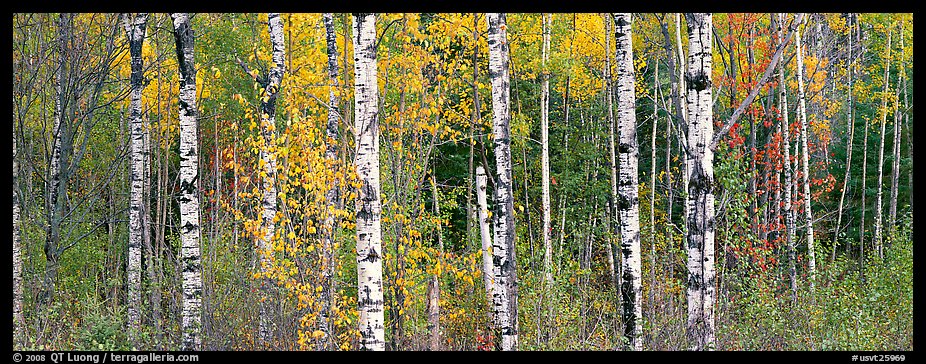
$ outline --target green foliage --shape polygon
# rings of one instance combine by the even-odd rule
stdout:
[[[746,277],[745,282],[753,289],[743,290],[743,294],[724,297],[728,302],[721,302],[717,323],[719,350],[912,350],[913,306],[911,219],[908,215],[892,238],[893,244],[887,249],[883,260],[874,255],[870,255],[860,275],[857,262],[838,255],[836,262],[819,265],[817,291],[810,292],[806,279],[801,281],[797,301],[792,303],[787,290],[776,289],[776,276]]]

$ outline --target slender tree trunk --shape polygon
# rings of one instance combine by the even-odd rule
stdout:
[[[318,328],[324,335],[317,340],[317,348],[328,351],[335,349],[332,331],[332,322],[331,311],[334,304],[334,293],[332,287],[332,282],[334,271],[334,242],[333,238],[336,227],[335,215],[334,211],[338,205],[339,193],[337,181],[331,181],[326,195],[326,205],[328,209],[326,214],[322,258],[322,277],[320,297],[321,305],[319,312]],[[337,61],[338,53],[336,41],[336,35],[332,13],[325,13],[323,17],[326,30],[326,39],[328,63],[329,89],[329,105],[326,129],[326,152],[325,157],[331,168],[340,168],[336,166],[338,161],[337,148],[340,138],[338,133],[339,115],[338,106],[340,102],[340,98],[336,90],[338,86],[338,66]]]
[[[196,86],[194,62],[194,38],[188,13],[172,13],[174,31],[180,76],[180,87],[179,92],[180,106],[179,110],[180,130],[180,195],[178,199],[180,208],[181,258],[181,266],[183,286],[182,319],[182,350],[200,350],[202,346],[200,334],[202,323],[202,305],[201,301],[202,291],[200,243],[199,201],[198,192],[198,142],[197,129]]]
[[[688,240],[688,320],[687,329],[689,342],[692,350],[713,350],[715,346],[714,337],[714,236],[713,151],[708,147],[713,137],[711,72],[712,68],[712,15],[708,13],[686,13],[689,41],[688,67],[686,77],[686,95],[688,114],[688,167],[690,177],[687,202],[689,213],[687,242]]]
[[[619,170],[617,207],[619,219],[622,260],[622,280],[624,337],[627,341],[627,349],[638,351],[642,349],[642,302],[640,232],[639,216],[638,177],[639,154],[636,136],[635,94],[632,37],[632,17],[630,13],[618,13],[613,15],[615,20],[615,40],[617,68],[618,106]]]
[[[429,348],[432,352],[441,350],[440,343],[440,307],[439,303],[440,293],[440,287],[439,274],[434,274],[429,281],[427,293],[428,328],[430,333]],[[436,180],[432,169],[431,180],[431,185],[434,208],[434,213],[437,218],[440,218],[440,211]],[[442,221],[437,226],[437,237],[440,254],[443,255]],[[438,262],[438,273],[442,270],[440,255],[437,260]]]
[[[41,294],[39,298],[39,307],[44,307],[51,303],[55,290],[60,253],[59,249],[61,224],[63,219],[64,197],[66,189],[65,181],[63,177],[66,173],[66,163],[63,157],[63,147],[68,129],[64,114],[67,100],[66,92],[68,56],[68,44],[72,29],[73,14],[62,13],[59,17],[58,30],[59,57],[60,61],[55,77],[55,102],[51,157],[47,168],[46,185],[46,224],[45,228],[46,236],[44,250],[46,261],[44,280]]]
[[[772,203],[772,217],[770,220],[772,236],[769,239],[769,241],[779,242],[781,238],[782,216],[782,184],[781,171],[784,165],[780,158],[770,153],[766,153],[769,164],[774,171],[774,193]],[[777,115],[773,111],[777,101],[775,98],[777,91],[769,89],[768,102],[766,109],[770,112],[765,116],[773,121],[777,121]],[[769,13],[770,23],[770,32],[774,32],[778,39],[778,45],[782,42],[780,30],[781,25],[777,13]],[[781,76],[782,64],[784,62],[780,62],[776,65],[775,72],[775,78]],[[778,132],[781,136],[781,123],[777,123]],[[775,146],[769,147],[767,142],[767,150],[770,148],[775,149]],[[774,134],[774,130],[769,130],[769,134]],[[778,151],[782,150],[779,142]]]
[[[808,267],[810,278],[810,287],[812,292],[815,287],[815,272],[816,274],[813,223],[813,216],[811,206],[812,195],[810,189],[809,158],[808,141],[809,137],[806,112],[806,107],[804,87],[804,74],[803,51],[802,40],[800,32],[800,27],[798,26],[795,31],[796,47],[797,56],[799,113],[801,129],[801,148],[804,204],[804,208],[806,224],[806,241],[808,252]]]
[[[25,322],[23,312],[23,266],[20,235],[20,208],[18,162],[16,124],[14,121],[13,126],[13,188],[13,237],[12,248],[13,280],[13,335],[14,351],[20,346],[18,344],[24,339],[24,334]]]
[[[784,185],[782,188],[784,192],[784,204],[783,208],[785,216],[785,223],[787,232],[785,241],[787,246],[789,260],[789,279],[791,291],[791,297],[792,301],[796,301],[796,291],[797,287],[796,276],[796,250],[795,246],[796,238],[795,219],[792,207],[793,199],[792,194],[793,176],[793,172],[790,153],[790,127],[785,78],[785,72],[786,66],[784,62],[778,64],[779,90],[779,95],[781,119],[780,125],[782,136],[783,162],[784,176]],[[778,13],[777,31],[779,42],[784,42],[782,28],[784,24],[784,13]]]
[[[361,350],[385,351],[383,300],[381,218],[378,109],[377,72],[375,13],[354,13],[353,18],[353,44],[355,55],[355,121],[356,169],[361,185],[356,204],[356,211],[358,290],[359,329],[361,334]]]
[[[865,128],[863,143],[863,154],[862,158],[863,162],[862,171],[862,185],[861,189],[862,193],[861,208],[861,214],[859,240],[859,273],[862,275],[863,271],[865,256],[864,258],[865,228],[865,219],[867,208],[866,198],[867,182],[867,148],[869,136],[869,121],[863,121]]]
[[[889,235],[885,245],[890,248],[893,233],[895,232],[897,211],[897,184],[899,176],[899,158],[900,154],[899,147],[899,143],[901,135],[899,125],[902,120],[899,111],[899,102],[895,102],[894,113],[893,157],[891,191],[889,210],[889,216],[887,224],[888,227],[887,232]],[[899,86],[898,88],[898,100],[899,98]]]
[[[901,120],[902,121],[899,111],[899,105],[900,89],[897,94],[899,100],[895,102],[894,114],[895,112],[893,147],[893,162],[889,221],[888,223],[890,228],[889,232],[892,236],[887,242],[889,247],[896,228],[898,186],[900,167]],[[906,98],[906,72],[901,61],[898,69],[902,82],[902,90]],[[899,57],[902,61],[905,51],[903,23],[901,23],[900,39],[901,53]]]
[[[513,213],[512,176],[510,142],[510,122],[509,89],[510,85],[508,69],[509,51],[506,27],[506,17],[504,13],[488,13],[486,17],[488,26],[489,71],[492,87],[493,111],[493,138],[496,160],[496,212],[494,222],[494,230],[493,261],[496,266],[496,288],[493,293],[495,300],[495,312],[498,329],[501,333],[501,348],[506,351],[518,349],[516,256],[514,240],[515,224]]]
[[[852,31],[850,31],[848,38],[848,48],[849,54],[847,62],[848,89],[847,94],[847,114],[849,134],[847,142],[847,155],[844,179],[840,193],[840,197],[838,205],[836,229],[835,232],[834,244],[838,245],[839,236],[842,225],[842,220],[844,201],[848,186],[852,163],[852,155],[854,135],[854,116],[853,97],[854,77],[853,60],[854,52]],[[835,256],[836,246],[834,246],[831,258],[831,262],[835,260]],[[846,245],[846,252],[848,252],[849,244],[847,240]]]
[[[150,320],[154,330],[155,345],[154,348],[159,348],[162,335],[161,322],[161,312],[160,303],[161,299],[160,284],[160,280],[157,274],[157,268],[159,257],[151,238],[152,227],[151,226],[151,182],[152,178],[151,135],[151,127],[148,122],[143,129],[145,174],[143,192],[144,196],[143,213],[143,244],[146,251],[146,273],[148,277],[149,300],[151,316]]]
[[[476,219],[475,212],[472,205],[474,185],[474,153],[475,141],[473,137],[475,127],[481,118],[480,103],[478,88],[478,75],[479,67],[477,58],[478,52],[478,26],[477,17],[478,13],[473,13],[472,44],[473,49],[472,58],[473,75],[472,80],[473,107],[471,122],[469,126],[469,145],[467,191],[467,234],[468,242],[471,242],[473,238],[472,234],[473,230],[472,221]]]
[[[650,309],[650,317],[654,317],[655,310],[654,301],[655,289],[656,241],[655,208],[656,191],[656,131],[658,124],[658,106],[657,102],[659,95],[659,68],[657,62],[655,67],[653,102],[653,114],[650,144],[651,149],[650,180],[650,204],[649,208],[650,214],[649,218],[650,226],[650,257],[649,276],[650,284],[649,288],[648,301]]]
[[[612,30],[612,18],[611,14],[604,14],[605,20],[605,68],[604,72],[605,76],[605,90],[607,101],[609,128],[608,134],[609,138],[610,167],[611,173],[611,196],[608,214],[611,218],[607,225],[611,234],[609,238],[609,262],[614,261],[613,247],[620,233],[619,226],[619,217],[617,204],[618,198],[618,162],[615,144],[615,130],[613,110],[611,63],[611,49],[610,42]],[[620,267],[620,262],[615,262],[611,265],[611,269],[618,301],[618,305],[622,305],[623,298],[622,289],[622,276],[619,272]]]
[[[277,212],[277,193],[275,185],[277,162],[276,153],[275,116],[277,96],[285,70],[285,50],[282,20],[279,13],[268,13],[268,32],[271,40],[273,66],[262,83],[263,91],[260,96],[261,126],[262,146],[259,153],[262,167],[261,179],[262,191],[261,235],[257,240],[256,245],[261,275],[260,283],[258,345],[263,348],[272,344],[276,325],[271,317],[273,279],[268,276],[272,263],[272,240],[275,230],[275,216]]]
[[[689,114],[688,112],[686,74],[686,64],[681,35],[681,13],[675,13],[675,21],[676,25],[675,30],[677,50],[678,66],[679,97],[681,109],[681,114],[686,119],[679,123],[682,128],[678,131],[682,137],[680,149],[685,153],[686,157],[682,158],[682,172],[681,191],[682,197],[687,201],[688,198],[688,186],[690,182],[690,174],[689,159],[687,158],[688,134],[689,132],[687,128],[688,124],[687,118]],[[689,207],[686,201],[683,205],[683,216],[682,227],[684,236],[688,236]]]
[[[748,192],[750,197],[750,207],[749,212],[752,216],[752,233],[762,242],[765,238],[765,229],[760,229],[759,206],[759,195],[766,196],[765,192],[758,193],[758,183],[757,156],[757,126],[755,122],[756,116],[750,114],[749,119],[750,136],[749,155],[750,171]],[[754,49],[754,28],[751,24],[748,31],[747,56],[747,61],[749,65],[755,64]],[[749,73],[748,81],[750,84],[754,81],[751,73]]]
[[[132,163],[129,220],[128,256],[126,269],[127,275],[127,310],[126,327],[130,342],[134,345],[139,345],[138,335],[140,327],[141,291],[142,238],[145,233],[143,229],[147,225],[146,221],[144,193],[144,184],[146,164],[144,153],[144,127],[142,117],[142,107],[141,100],[144,84],[142,48],[146,33],[147,13],[143,13],[136,15],[125,14],[122,18],[128,40],[131,59],[130,123]]]
[[[883,207],[882,203],[883,197],[883,160],[885,139],[886,121],[888,111],[887,102],[887,96],[890,88],[889,83],[889,72],[891,60],[891,46],[892,26],[889,30],[887,45],[887,54],[884,69],[884,89],[882,94],[880,132],[880,144],[878,160],[878,171],[877,175],[878,179],[877,186],[876,203],[874,221],[874,230],[873,243],[874,249],[879,257],[883,257],[882,240],[883,231],[882,222],[882,213]]]
[[[671,85],[670,92],[674,114],[666,121],[666,159],[665,170],[667,191],[666,200],[666,221],[665,230],[669,261],[674,261],[673,244],[674,244],[673,233],[674,223],[673,219],[674,203],[674,186],[671,169],[672,147],[672,123],[674,118],[679,124],[683,124],[684,116],[680,94],[682,89],[680,81],[683,77],[682,68],[683,61],[680,54],[681,50],[680,44],[677,50],[673,47],[666,23],[660,22],[661,29],[663,36]],[[668,272],[669,276],[674,276],[674,264],[671,264]],[[676,32],[681,25],[676,22]]]
[[[547,68],[547,62],[549,57],[550,39],[550,25],[552,14],[543,13],[542,18],[543,37],[542,52],[542,70],[541,113],[542,175],[542,201],[543,215],[544,275],[545,293],[549,291],[553,284],[552,269],[552,251],[551,236],[552,226],[551,222],[550,189],[549,143],[549,72]]]
[[[476,167],[477,214],[481,240],[483,263],[483,277],[488,303],[493,304],[495,295],[493,293],[495,285],[494,281],[497,274],[494,269],[491,234],[489,225],[490,221],[488,214],[486,191],[487,176],[483,167],[480,165]],[[489,310],[489,318],[491,322],[495,320],[493,310]]]

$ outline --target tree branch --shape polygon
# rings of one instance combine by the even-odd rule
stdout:
[[[745,100],[743,100],[720,130],[716,132],[709,146],[710,150],[715,151],[722,136],[727,133],[733,125],[740,117],[745,110],[753,101],[762,87],[768,80],[781,58],[783,51],[790,41],[797,27],[803,20],[804,13],[799,13],[789,27],[789,32],[777,49],[763,75],[759,81],[753,88]]]

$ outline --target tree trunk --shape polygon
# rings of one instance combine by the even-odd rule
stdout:
[[[492,248],[493,244],[491,239],[489,227],[490,222],[488,214],[486,191],[487,176],[483,167],[479,164],[476,168],[477,214],[481,240],[483,263],[483,277],[488,303],[493,304],[495,295],[493,293],[495,285],[494,280],[497,274],[494,269]],[[489,310],[489,318],[491,322],[495,320],[493,310]]]
[[[650,204],[649,208],[650,214],[649,218],[650,226],[650,254],[649,279],[651,283],[649,287],[648,301],[650,309],[650,317],[654,317],[655,310],[654,303],[655,288],[656,242],[655,207],[656,191],[656,131],[658,124],[658,106],[657,101],[659,97],[659,70],[658,63],[656,63],[654,73],[653,113],[651,136],[650,142],[651,152],[650,177]]]
[[[143,192],[144,197],[143,212],[143,244],[146,251],[146,272],[148,277],[148,281],[150,312],[151,313],[150,320],[154,330],[155,348],[159,348],[160,343],[163,333],[161,327],[161,309],[160,304],[161,300],[160,281],[157,268],[159,255],[154,246],[151,237],[151,233],[152,229],[151,224],[151,186],[152,174],[151,137],[150,124],[146,123],[143,129],[145,174]]]
[[[806,108],[804,86],[804,75],[803,50],[802,41],[799,25],[795,30],[796,48],[797,56],[799,113],[801,129],[801,150],[803,182],[804,208],[806,224],[806,235],[808,255],[808,267],[810,279],[810,287],[812,292],[815,287],[815,274],[816,272],[815,263],[814,234],[813,229],[813,216],[811,206],[811,201],[812,197],[810,189],[809,158],[808,142],[809,134],[807,128]]]
[[[501,348],[506,351],[518,349],[517,296],[516,258],[514,236],[515,229],[513,211],[513,199],[510,136],[509,74],[508,70],[509,48],[507,37],[505,13],[487,13],[489,57],[489,72],[492,88],[493,114],[493,138],[496,160],[496,187],[495,191],[496,209],[494,229],[493,261],[496,266],[496,288],[494,292],[497,326],[502,338]]]
[[[760,242],[765,240],[765,229],[760,229],[759,208],[759,195],[767,196],[766,192],[758,192],[758,185],[757,154],[757,124],[755,123],[756,115],[749,115],[750,142],[749,140],[749,158],[750,168],[748,193],[750,197],[750,205],[749,214],[752,215],[752,224],[751,228],[753,235],[757,237]],[[755,64],[754,49],[754,28],[751,24],[748,31],[747,56],[747,61],[749,65]],[[742,73],[749,73],[748,81],[750,84],[754,82],[752,74],[748,69]]]
[[[796,252],[795,250],[796,232],[794,220],[794,212],[792,208],[793,197],[792,196],[793,174],[790,152],[790,127],[785,78],[785,72],[786,66],[784,62],[778,64],[779,89],[780,91],[779,95],[781,119],[780,125],[782,137],[784,179],[783,192],[785,223],[787,232],[785,241],[787,246],[789,260],[789,279],[791,291],[791,297],[792,301],[796,301]],[[782,28],[784,24],[784,14],[780,13],[778,15],[777,30],[779,42],[783,42]]]
[[[854,53],[852,31],[850,30],[848,38],[848,48],[849,54],[847,62],[848,89],[847,94],[847,114],[849,134],[847,142],[847,155],[844,180],[840,193],[840,197],[838,205],[836,229],[835,231],[834,246],[831,258],[831,262],[835,260],[835,253],[840,234],[842,220],[844,201],[848,186],[852,163],[852,155],[854,135],[854,119],[853,94],[854,70],[852,66]],[[848,252],[849,243],[847,239],[846,244],[846,252]]]
[[[712,68],[712,15],[708,13],[686,13],[689,41],[688,67],[686,77],[686,97],[688,113],[688,173],[690,177],[687,202],[689,212],[687,241],[688,245],[688,285],[687,289],[688,307],[687,332],[691,350],[713,350],[715,346],[714,337],[714,236],[713,151],[708,147],[713,137],[711,72]]]
[[[900,170],[900,153],[901,131],[900,124],[902,120],[899,111],[899,107],[900,89],[897,94],[899,100],[895,102],[894,114],[895,112],[893,147],[893,162],[889,221],[888,223],[890,228],[889,233],[891,237],[887,242],[889,247],[896,228],[896,224],[899,174]],[[905,70],[901,61],[898,71],[902,80],[902,90],[906,98],[906,77]],[[900,39],[901,51],[899,58],[902,62],[905,51],[903,23],[901,23]]]
[[[864,122],[865,129],[863,141],[863,155],[862,157],[863,163],[861,175],[862,175],[862,183],[861,192],[862,196],[861,203],[861,216],[859,232],[859,272],[862,276],[865,258],[864,254],[865,230],[865,219],[867,207],[866,199],[867,171],[867,149],[869,134],[869,123],[866,119]]]
[[[618,164],[617,155],[615,147],[615,130],[613,110],[611,63],[611,49],[610,42],[612,30],[612,18],[611,14],[604,14],[605,19],[605,68],[604,72],[605,78],[605,90],[607,101],[609,128],[608,134],[609,138],[610,165],[611,173],[611,196],[608,214],[611,218],[607,224],[608,229],[611,233],[608,244],[610,253],[609,262],[616,260],[613,254],[613,250],[614,240],[619,239],[619,217],[617,204],[618,198]],[[618,271],[620,263],[615,261],[611,266],[612,275],[615,286],[618,301],[618,305],[622,305],[623,298],[622,289],[621,275]]]
[[[884,89],[882,93],[880,130],[880,144],[878,162],[876,203],[874,221],[873,249],[875,250],[879,257],[883,257],[882,242],[883,229],[882,224],[882,213],[883,207],[882,203],[883,195],[883,172],[884,152],[886,121],[888,111],[887,102],[887,95],[890,89],[889,82],[889,74],[891,58],[891,46],[892,26],[889,30],[887,44],[887,54],[884,69]]]
[[[127,275],[127,310],[126,327],[129,340],[133,345],[139,346],[138,333],[140,328],[141,292],[141,285],[142,243],[147,216],[144,212],[146,203],[144,199],[144,184],[146,164],[144,149],[144,127],[142,117],[142,106],[141,99],[144,86],[142,48],[146,32],[147,16],[146,12],[135,15],[124,14],[123,22],[128,40],[131,59],[131,89],[130,94],[131,156],[132,164],[130,197],[128,255],[126,271]]]
[[[198,149],[195,66],[194,61],[194,37],[188,13],[172,13],[174,32],[180,77],[179,97],[180,145],[180,195],[178,199],[180,210],[181,253],[183,290],[182,313],[182,350],[200,350],[202,346],[201,338],[202,306],[201,300],[203,283],[201,277],[200,234],[198,184]]]
[[[474,188],[474,146],[475,148],[474,131],[475,127],[481,118],[479,92],[478,91],[478,74],[479,67],[477,58],[478,52],[478,26],[477,17],[478,13],[473,13],[472,36],[473,47],[472,60],[473,73],[472,82],[473,106],[470,125],[469,126],[469,144],[467,190],[467,207],[467,241],[472,243],[473,237],[473,225],[472,227],[473,220],[477,219],[472,203],[473,199],[472,195]]]
[[[549,141],[549,72],[547,68],[547,62],[549,57],[550,39],[550,25],[552,14],[543,13],[542,18],[543,38],[541,71],[542,75],[541,110],[542,178],[543,237],[544,251],[544,275],[545,293],[549,291],[553,284],[552,269],[552,252],[551,235],[552,225],[551,221],[550,190]]]
[[[332,287],[332,282],[334,271],[334,242],[333,238],[336,227],[335,215],[334,211],[338,205],[339,193],[337,181],[331,181],[330,186],[326,194],[326,205],[328,209],[325,219],[322,259],[322,276],[320,297],[321,305],[319,312],[318,328],[324,335],[317,340],[317,348],[328,351],[335,349],[333,340],[331,311],[334,304],[334,293]],[[340,140],[338,132],[339,116],[338,106],[340,102],[340,98],[336,90],[338,83],[338,72],[336,34],[334,27],[333,13],[325,13],[323,17],[326,30],[326,39],[328,63],[329,89],[329,105],[326,129],[326,152],[325,157],[331,168],[337,168],[337,145]]]
[[[260,96],[262,146],[259,151],[262,168],[261,178],[262,192],[261,235],[256,242],[256,247],[261,275],[260,279],[258,344],[262,349],[272,344],[275,327],[270,311],[272,305],[271,298],[274,281],[268,276],[272,263],[271,257],[273,253],[272,242],[276,226],[274,219],[277,212],[277,193],[275,185],[277,161],[276,154],[275,116],[277,96],[285,70],[285,50],[282,20],[279,13],[268,13],[268,29],[272,50],[272,66],[261,85],[263,89]]]
[[[687,202],[688,196],[688,186],[690,182],[690,173],[689,160],[687,157],[688,133],[687,126],[689,125],[687,120],[688,114],[686,72],[686,66],[685,55],[681,38],[681,13],[675,13],[675,20],[676,24],[675,31],[677,48],[679,93],[679,100],[686,100],[680,103],[681,109],[681,113],[686,119],[679,123],[682,128],[678,131],[682,138],[680,145],[680,149],[685,153],[686,157],[682,158],[682,171],[681,192],[682,196]],[[688,203],[683,203],[683,220],[681,225],[685,236],[688,236],[688,224],[689,216]]]
[[[355,55],[355,127],[356,169],[361,186],[356,204],[356,214],[358,289],[359,328],[361,336],[361,350],[381,351],[385,350],[383,300],[381,218],[379,148],[377,62],[375,43],[376,29],[375,25],[376,15],[371,13],[354,13],[353,18],[353,43]]]
[[[42,292],[39,298],[39,307],[44,307],[51,303],[54,294],[57,277],[61,224],[63,219],[64,197],[66,188],[63,176],[66,172],[66,163],[63,157],[63,146],[67,131],[67,123],[64,114],[67,100],[65,83],[67,82],[68,44],[72,29],[73,14],[62,13],[59,17],[58,32],[59,53],[60,61],[55,77],[55,98],[54,121],[52,133],[53,140],[50,160],[48,164],[46,180],[46,224],[45,228],[46,236],[44,248],[46,263]]]
[[[17,345],[24,337],[25,320],[22,309],[23,305],[23,266],[20,235],[20,208],[19,185],[17,142],[16,123],[14,123],[13,142],[13,237],[12,248],[13,280],[13,336],[14,350],[20,347]]]
[[[635,94],[632,37],[632,17],[630,13],[615,13],[615,40],[617,68],[618,114],[619,155],[618,159],[619,167],[617,210],[619,215],[619,220],[622,261],[622,298],[624,333],[627,343],[627,349],[638,351],[643,349],[641,332],[642,320],[641,262],[638,185],[638,148],[636,136]]]
[[[429,281],[427,294],[428,328],[430,333],[429,348],[432,351],[440,351],[440,307],[439,303],[440,293],[440,287],[439,274],[434,274]],[[432,169],[431,180],[431,185],[434,208],[434,213],[437,218],[440,218],[440,211],[436,180]],[[437,228],[437,237],[439,248],[439,254],[443,255],[442,222],[439,222]],[[437,261],[438,267],[437,272],[442,272],[441,259],[439,255]]]

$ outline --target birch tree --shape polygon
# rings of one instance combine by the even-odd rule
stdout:
[[[68,44],[71,32],[73,14],[60,13],[58,24],[58,43],[59,63],[55,75],[55,103],[52,134],[52,148],[46,176],[46,201],[45,205],[46,217],[46,224],[45,228],[46,236],[44,249],[46,258],[46,266],[42,291],[39,299],[40,303],[46,304],[50,303],[55,289],[55,283],[57,279],[58,262],[61,237],[61,226],[63,218],[64,201],[62,197],[65,193],[66,187],[63,177],[67,163],[62,155],[67,125],[66,121],[62,120],[65,116],[66,92],[68,57]]]
[[[900,105],[899,100],[899,91],[898,93],[898,99],[895,105],[894,111],[895,115],[894,125],[892,178],[891,187],[890,212],[889,219],[890,233],[894,232],[896,228],[896,224],[898,196],[898,188],[900,169],[900,160],[901,124],[902,119],[899,110]],[[906,104],[907,98],[907,79],[905,69],[902,62],[904,58],[905,51],[904,36],[904,23],[901,21],[900,42],[901,52],[899,58],[901,62],[898,70],[902,81],[901,89],[904,94],[904,101]],[[907,113],[905,110],[903,114]]]
[[[618,163],[615,145],[615,131],[613,107],[611,65],[611,48],[610,43],[613,17],[609,13],[604,15],[605,29],[605,67],[604,71],[605,79],[605,91],[607,100],[608,118],[609,124],[608,128],[610,165],[611,175],[611,198],[608,205],[608,215],[611,217],[607,225],[612,234],[611,235],[606,245],[609,263],[613,284],[614,283],[619,305],[622,299],[622,291],[621,276],[618,272],[619,268],[615,262],[614,245],[615,236],[619,234],[618,220],[619,218],[617,203],[618,197],[618,180],[617,167]]]
[[[183,294],[181,318],[182,350],[200,350],[202,345],[201,339],[202,321],[202,304],[201,299],[203,286],[201,269],[198,182],[198,128],[196,101],[196,73],[194,61],[194,33],[187,13],[172,13],[174,33],[180,77],[179,88],[179,110],[180,132],[179,154],[180,160],[180,190],[178,201],[180,209],[181,263]]]
[[[476,167],[477,216],[479,228],[480,232],[483,262],[483,277],[485,289],[487,296],[487,302],[491,304],[494,302],[494,296],[495,278],[496,274],[493,262],[493,258],[491,234],[489,225],[490,221],[488,214],[487,199],[487,176],[484,167],[480,165]],[[493,310],[489,310],[489,317],[492,322],[496,319]]]
[[[493,292],[494,309],[497,328],[501,336],[501,348],[505,351],[518,349],[516,254],[514,248],[513,186],[511,161],[510,136],[509,74],[508,70],[509,58],[509,48],[506,27],[506,17],[504,13],[488,13],[486,16],[488,28],[489,73],[492,91],[493,125],[492,129],[496,163],[496,177],[494,227],[493,260],[495,267],[495,286]]]
[[[799,106],[798,113],[800,120],[800,132],[803,184],[803,199],[806,225],[806,241],[808,252],[808,267],[810,278],[810,285],[812,291],[815,286],[815,275],[816,271],[815,264],[813,221],[813,216],[811,206],[811,201],[809,163],[807,117],[804,87],[804,69],[802,40],[799,25],[795,32],[797,58],[798,98]]]
[[[127,332],[132,343],[137,345],[137,334],[140,327],[141,277],[141,247],[147,215],[143,213],[145,204],[143,187],[146,165],[146,157],[147,151],[144,146],[144,127],[142,117],[141,93],[144,86],[142,48],[146,32],[147,14],[142,13],[134,16],[126,14],[123,18],[124,25],[128,41],[131,58],[130,125],[132,165],[129,217],[129,234],[127,268]]]
[[[334,349],[334,341],[332,337],[332,329],[331,309],[334,305],[332,281],[334,270],[333,234],[336,227],[334,209],[338,206],[339,192],[337,183],[332,183],[325,195],[328,210],[324,222],[324,234],[322,251],[322,277],[320,297],[321,305],[319,312],[319,329],[324,335],[318,339],[318,347],[328,350]],[[329,98],[326,131],[326,150],[325,157],[332,166],[338,161],[337,149],[340,138],[338,133],[339,113],[337,107],[340,103],[340,98],[337,91],[339,69],[337,60],[338,54],[334,22],[332,13],[324,13],[323,17],[326,31],[326,41],[328,62]]]
[[[429,281],[427,290],[428,328],[430,333],[429,348],[432,351],[440,351],[440,287],[439,274],[434,273]],[[436,178],[432,169],[430,180],[431,184],[434,214],[437,218],[441,218],[439,201],[437,189]],[[443,255],[443,246],[442,227],[443,223],[439,222],[437,228],[437,237],[439,248],[439,254]],[[438,258],[438,267],[441,263],[440,258]]]
[[[796,299],[796,255],[795,248],[796,234],[794,220],[794,212],[792,209],[792,193],[793,175],[790,152],[790,127],[785,78],[785,72],[786,66],[783,61],[778,67],[779,87],[779,97],[781,117],[780,130],[782,134],[783,165],[784,175],[783,198],[784,204],[783,208],[785,216],[786,234],[786,241],[789,259],[789,280],[792,294],[791,295],[792,301]],[[782,27],[784,23],[784,14],[778,13],[777,29],[779,44],[784,43],[783,36]]]
[[[543,37],[542,50],[542,67],[541,115],[542,173],[542,204],[543,214],[544,274],[545,288],[547,292],[552,286],[553,281],[552,274],[551,217],[550,194],[549,128],[549,73],[547,67],[550,49],[550,25],[552,14],[543,13],[542,18]]]
[[[846,102],[847,106],[847,117],[849,134],[846,148],[847,152],[846,167],[843,183],[840,192],[840,197],[838,205],[836,231],[837,238],[835,241],[838,245],[838,238],[842,225],[842,220],[844,201],[849,184],[849,180],[852,163],[852,156],[855,124],[854,119],[853,95],[854,69],[853,65],[855,53],[853,45],[854,30],[854,25],[850,25],[848,37],[848,50],[849,54],[846,63],[848,82],[847,98]],[[831,258],[831,260],[835,260],[836,245],[834,247]],[[849,243],[846,241],[846,251],[848,252]]]
[[[890,89],[889,82],[889,74],[891,59],[891,45],[892,27],[890,27],[888,33],[884,71],[884,88],[882,94],[880,112],[881,116],[880,125],[880,141],[877,176],[878,180],[877,185],[877,192],[874,221],[874,228],[873,245],[875,250],[879,257],[883,257],[882,244],[882,236],[883,232],[882,221],[882,213],[883,207],[882,203],[883,195],[883,170],[886,121],[888,110],[887,101],[888,93]]]
[[[642,350],[641,328],[642,324],[642,306],[640,232],[639,217],[638,175],[638,147],[636,137],[635,96],[632,36],[632,15],[628,13],[618,13],[614,15],[617,72],[618,110],[617,121],[619,164],[617,211],[619,215],[619,223],[622,259],[622,314],[624,326],[624,336],[628,343],[628,348],[637,351]]]
[[[268,13],[268,29],[272,50],[272,65],[267,76],[261,80],[260,108],[262,145],[259,152],[262,169],[261,174],[262,194],[261,235],[257,241],[257,251],[259,259],[261,275],[260,284],[259,320],[258,344],[267,345],[271,343],[273,334],[273,322],[270,316],[270,295],[273,282],[268,275],[268,271],[272,263],[270,259],[273,251],[272,240],[275,230],[275,217],[277,213],[277,193],[275,185],[277,164],[276,155],[275,119],[276,99],[285,70],[285,50],[282,19],[279,13]]]
[[[20,237],[20,207],[18,161],[16,129],[14,122],[13,143],[13,194],[12,198],[13,204],[13,231],[12,254],[13,274],[12,278],[13,286],[13,336],[14,344],[23,338],[25,323],[23,312],[23,268],[22,253]]]
[[[714,255],[714,236],[713,151],[708,147],[713,135],[712,104],[712,82],[711,78],[712,62],[712,15],[708,13],[686,13],[689,43],[686,82],[687,123],[688,127],[686,172],[689,176],[687,203],[688,207],[687,258],[688,277],[687,290],[688,307],[687,334],[691,350],[714,350],[714,317],[713,313],[715,284]]]
[[[355,125],[356,171],[361,184],[356,205],[356,215],[358,290],[359,329],[361,336],[361,350],[385,351],[383,301],[381,220],[378,105],[375,13],[354,13],[353,18],[353,44],[355,55],[354,75],[355,85]]]

